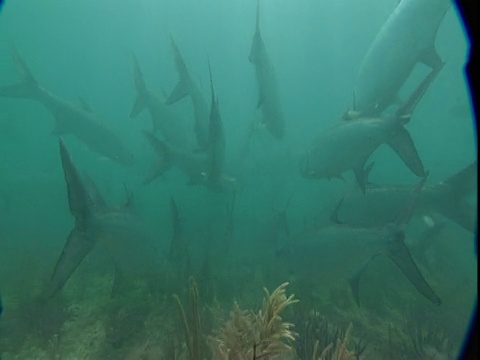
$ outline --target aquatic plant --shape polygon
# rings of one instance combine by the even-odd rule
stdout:
[[[317,340],[314,345],[312,360],[354,360],[359,358],[352,352],[347,349],[347,343],[349,342],[352,325],[351,323],[344,334],[343,338],[337,337],[336,341],[332,342],[323,349],[319,355],[319,341]]]
[[[418,311],[414,314],[408,312],[405,316],[405,320],[407,329],[407,333],[409,338],[409,342],[405,347],[410,350],[411,358],[424,359],[455,359],[453,348],[448,333],[444,331],[443,326],[432,317],[424,313],[420,315]]]
[[[358,359],[366,349],[366,344],[364,339],[356,339],[351,336],[352,323],[348,326],[346,330],[329,321],[317,311],[311,309],[298,320],[302,325],[300,332],[299,340],[297,343],[297,354],[303,359],[312,359],[316,360],[321,359]],[[351,344],[347,350],[349,343]]]
[[[290,305],[298,302],[294,295],[286,296],[286,289],[288,282],[282,284],[270,294],[268,290],[264,287],[265,295],[262,308],[257,314],[250,310],[241,310],[237,303],[230,314],[230,318],[216,336],[209,336],[208,342],[213,354],[213,360],[279,359],[283,355],[293,352],[291,344],[295,341],[297,334],[292,329],[294,325],[291,323],[283,321],[282,316],[282,312]]]
[[[202,347],[201,338],[202,338],[200,317],[199,298],[198,288],[193,276],[189,280],[190,305],[191,311],[191,318],[187,320],[187,315],[180,299],[175,293],[173,296],[177,305],[181,317],[185,340],[188,352],[188,356],[190,360],[198,360],[202,359]]]

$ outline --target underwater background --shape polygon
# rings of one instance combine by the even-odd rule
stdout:
[[[339,223],[360,217],[359,232],[377,223],[351,172],[345,172],[342,179],[305,179],[299,171],[299,160],[319,133],[328,128],[351,107],[357,71],[374,38],[397,5],[397,0],[355,0],[260,0],[260,29],[275,75],[285,124],[284,137],[277,140],[262,123],[255,70],[249,58],[257,13],[256,0],[140,0],[136,2],[42,0],[7,0],[0,13],[0,87],[18,84],[24,72],[19,55],[41,88],[101,116],[102,125],[113,131],[133,155],[134,163],[127,167],[100,154],[67,131],[60,136],[79,174],[90,177],[109,208],[122,211],[120,218],[105,225],[108,239],[101,238],[54,297],[44,295],[75,219],[70,206],[54,116],[38,101],[8,98],[0,89],[0,293],[4,310],[0,323],[0,352],[2,359],[355,359],[455,359],[461,348],[477,298],[477,259],[473,232],[437,213],[415,213],[405,230],[405,240],[421,273],[441,300],[437,306],[421,295],[389,258],[375,258],[361,282],[359,306],[349,286],[350,269],[363,265],[348,262],[349,245],[334,239],[327,252],[320,239],[302,258],[290,258],[290,247],[315,234],[333,219]],[[152,129],[151,115],[146,109],[133,119],[130,115],[136,98],[135,61],[140,65],[147,88],[162,99],[173,91],[179,81],[171,41],[176,44],[211,113],[211,89],[209,67],[223,125],[224,145],[224,173],[234,180],[234,191],[217,191],[193,182],[177,164],[147,183],[155,166],[164,165],[144,134]],[[407,127],[428,173],[425,188],[441,183],[476,161],[476,138],[464,67],[468,54],[468,42],[454,5],[443,18],[434,44],[445,65],[417,106]],[[381,145],[367,160],[375,163],[367,180],[375,184],[416,186],[419,180],[390,148]],[[182,135],[194,154],[201,156],[195,147],[194,110],[190,101],[184,98],[168,106],[182,123]],[[418,63],[398,96],[403,99],[428,70]],[[405,208],[385,203],[369,205],[380,213],[399,214]],[[473,187],[464,198],[476,215],[476,163]],[[334,210],[343,197],[346,215]]]

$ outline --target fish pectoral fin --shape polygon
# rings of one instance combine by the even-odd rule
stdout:
[[[425,172],[424,168],[423,163],[418,154],[417,150],[409,132],[403,127],[400,127],[396,135],[389,140],[388,144],[396,153],[402,160],[405,164],[413,173],[419,177],[425,177]]]
[[[426,65],[433,69],[437,69],[442,67],[443,66],[443,62],[437,52],[433,44],[432,45],[424,51],[421,55],[419,60]]]
[[[399,232],[399,236],[389,245],[389,257],[404,274],[416,289],[421,294],[435,305],[440,305],[441,301],[425,279],[415,263],[409,250],[404,241],[404,236],[403,232]]]

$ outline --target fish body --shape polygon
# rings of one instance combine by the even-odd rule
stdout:
[[[365,161],[379,146],[395,136],[402,126],[391,118],[362,118],[349,121],[339,120],[333,127],[321,133],[314,142],[312,147],[308,151],[306,155],[300,160],[300,168],[302,175],[308,178],[330,178],[341,177],[345,171],[355,169],[360,166],[363,168]]]
[[[467,198],[477,192],[477,161],[470,164],[449,178],[439,183],[425,186],[420,193],[415,211],[420,216],[438,213],[468,231],[474,233],[477,227],[477,205],[469,202]],[[382,226],[392,221],[396,215],[395,210],[406,206],[408,199],[408,195],[413,189],[415,185],[399,184],[373,184],[369,183],[366,187],[366,192],[352,191],[346,194],[342,207],[342,218],[348,222],[366,226]]]
[[[256,27],[251,46],[249,57],[249,61],[254,65],[256,78],[258,86],[258,92],[257,108],[261,110],[263,118],[262,120],[266,128],[275,138],[279,139],[283,138],[285,130],[285,121],[279,98],[278,86],[274,69],[267,53],[265,45],[260,31],[259,16],[259,6],[260,1],[257,1],[257,10]]]
[[[393,102],[399,91],[411,73],[416,63],[421,62],[434,69],[443,64],[435,49],[435,39],[440,24],[451,4],[451,0],[402,0],[385,23],[371,45],[360,66],[357,76],[354,94],[354,110],[366,115],[379,114]]]
[[[21,83],[17,85],[0,87],[0,96],[15,98],[26,98],[36,100],[43,104],[55,119],[56,123],[55,127],[52,133],[59,136],[64,135],[72,135],[82,142],[90,149],[98,154],[118,163],[126,166],[130,166],[134,164],[134,158],[133,154],[124,144],[116,134],[109,129],[105,124],[105,120],[97,115],[85,104],[80,106],[58,97],[39,86],[19,54],[15,52],[15,59],[21,75],[22,79]]]

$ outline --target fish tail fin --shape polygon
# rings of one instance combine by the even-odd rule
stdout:
[[[477,161],[475,161],[470,164],[446,180],[442,184],[446,186],[455,198],[463,200],[467,196],[477,189]]]
[[[166,104],[169,105],[177,102],[182,99],[189,94],[189,85],[192,81],[190,75],[183,58],[178,47],[175,42],[171,35],[171,45],[173,53],[175,65],[179,79],[177,84],[172,92],[166,100]]]
[[[477,161],[474,161],[463,169],[451,177],[435,186],[438,191],[438,197],[435,203],[435,210],[439,213],[468,231],[475,233],[477,229],[477,207],[468,202],[466,198],[477,190]]]
[[[137,58],[134,55],[133,59],[134,63],[134,79],[136,91],[136,98],[129,116],[132,118],[136,117],[146,107],[147,101],[148,92],[140,66]]]
[[[406,245],[404,240],[405,236],[405,228],[410,220],[419,198],[422,189],[423,189],[427,176],[424,176],[414,190],[411,199],[409,203],[398,216],[395,222],[392,235],[393,239],[389,244],[388,249],[389,257],[405,275],[420,294],[436,305],[440,305],[441,301],[425,279],[415,263],[410,251]]]
[[[80,176],[62,139],[60,139],[60,152],[67,190],[70,211],[76,220],[75,225],[68,237],[61,254],[55,266],[48,288],[47,293],[48,297],[52,297],[62,289],[65,284],[94,246],[94,242],[86,236],[86,219],[93,205],[93,201]]]
[[[3,87],[0,88],[0,96],[14,98],[18,98],[39,99],[41,94],[41,89],[33,75],[23,59],[15,48],[13,48],[13,55],[16,66],[21,80],[19,84],[12,85]]]
[[[397,232],[395,240],[389,245],[389,256],[390,258],[404,274],[412,284],[423,296],[436,305],[440,305],[441,301],[434,291],[425,279],[416,264],[409,250],[404,241],[404,235],[403,231]]]
[[[61,254],[56,264],[47,289],[47,296],[52,297],[58,293],[62,288],[94,246],[94,242],[89,239],[85,236],[85,231],[81,224],[77,224],[70,233],[64,246]]]

